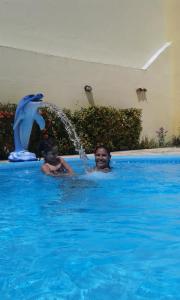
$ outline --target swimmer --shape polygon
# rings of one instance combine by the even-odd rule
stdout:
[[[97,146],[94,152],[95,160],[95,164],[96,164],[94,168],[90,170],[90,172],[97,171],[106,172],[110,172],[111,170],[110,164],[111,156],[110,151],[104,146]]]
[[[69,175],[73,175],[73,171],[71,167],[66,163],[64,159],[57,155],[57,147],[55,146],[45,152],[44,153],[44,163],[41,168],[41,169],[46,175],[55,176]]]

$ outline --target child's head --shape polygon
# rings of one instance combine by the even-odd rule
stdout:
[[[52,163],[56,162],[57,157],[58,153],[58,149],[57,146],[54,146],[50,149],[46,149],[48,150],[44,151],[44,159],[46,163]]]
[[[109,149],[104,146],[100,146],[96,147],[96,148],[94,152],[96,165],[97,170],[98,169],[104,169],[108,168],[109,170],[110,166],[110,162],[111,156]]]

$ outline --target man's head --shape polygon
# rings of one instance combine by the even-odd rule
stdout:
[[[95,150],[94,152],[96,165],[97,169],[103,169],[110,168],[110,163],[111,155],[109,150],[104,146],[98,146]]]

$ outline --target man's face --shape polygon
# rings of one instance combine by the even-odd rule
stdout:
[[[108,168],[109,166],[110,157],[107,152],[104,148],[101,148],[97,149],[97,150],[95,154],[95,160],[97,168],[101,169]]]

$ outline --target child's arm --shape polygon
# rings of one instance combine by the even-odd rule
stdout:
[[[43,164],[41,168],[41,169],[45,174],[51,176],[56,177],[59,175],[55,173],[56,172],[51,171],[47,164]]]
[[[74,173],[72,169],[67,162],[64,162],[66,161],[62,158],[61,157],[61,162],[63,167],[67,172],[67,174],[71,175],[75,174]]]

